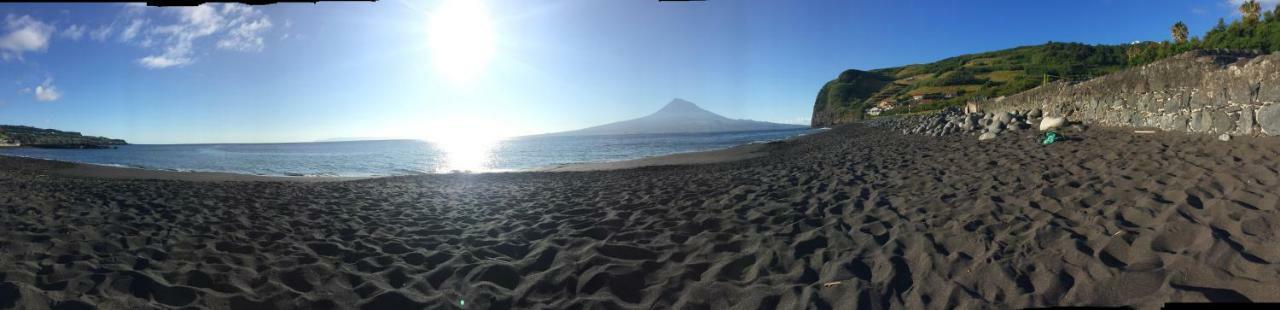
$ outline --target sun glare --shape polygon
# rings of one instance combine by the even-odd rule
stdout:
[[[484,172],[493,170],[490,165],[493,158],[492,152],[507,135],[499,126],[488,124],[479,124],[474,122],[446,121],[431,129],[426,140],[434,145],[438,150],[442,152],[443,160],[436,172]]]
[[[495,52],[495,36],[492,19],[482,0],[445,0],[429,15],[428,32],[431,57],[437,72],[453,82],[464,83],[471,81],[483,73]]]

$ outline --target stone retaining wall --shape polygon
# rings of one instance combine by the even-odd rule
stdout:
[[[1265,135],[1280,136],[1280,53],[1265,55],[1252,51],[1211,50],[1189,52],[1144,66],[1126,70],[1080,83],[1053,83],[1018,94],[978,103],[986,112],[1008,112],[1041,108],[1048,116],[1066,116],[1069,120],[1109,126],[1153,127],[1168,131],[1177,131],[1244,136]]]

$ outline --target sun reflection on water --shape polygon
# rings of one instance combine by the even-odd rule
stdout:
[[[443,154],[443,160],[436,171],[440,173],[453,172],[484,172],[490,170],[493,155],[493,151],[500,139],[475,137],[460,137],[448,139],[438,139],[432,142]]]
[[[465,172],[493,172],[494,152],[501,142],[508,136],[502,125],[485,123],[481,121],[464,121],[453,119],[436,123],[430,131],[426,140],[434,146],[441,156],[436,166],[436,173]]]

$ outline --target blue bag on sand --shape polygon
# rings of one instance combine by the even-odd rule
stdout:
[[[1045,145],[1051,144],[1057,141],[1062,139],[1063,137],[1059,135],[1054,131],[1049,131],[1047,132],[1046,132],[1041,142],[1044,146]]]

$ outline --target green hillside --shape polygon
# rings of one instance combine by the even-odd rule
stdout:
[[[1025,91],[1051,81],[1083,81],[1134,66],[1138,66],[1195,49],[1250,49],[1265,52],[1280,52],[1280,7],[1263,11],[1256,1],[1248,1],[1240,6],[1241,18],[1228,24],[1222,20],[1202,37],[1188,36],[1189,30],[1184,23],[1177,22],[1170,29],[1171,41],[1114,45],[1089,45],[1077,43],[1050,43],[954,57],[927,64],[918,64],[866,71],[848,70],[822,87],[816,99],[812,126],[828,126],[866,118],[867,109],[883,104],[890,108],[879,115],[889,115],[934,110],[948,106],[959,105],[971,100],[1000,97]]]
[[[827,83],[820,91],[815,106],[815,120],[822,118],[816,111],[827,111],[829,120],[839,124],[843,120],[864,118],[862,111],[883,102],[891,102],[895,108],[883,114],[894,114],[936,109],[950,105],[958,105],[975,98],[991,98],[1018,93],[1039,86],[1047,80],[1081,81],[1127,68],[1128,63],[1125,46],[1088,45],[1075,43],[1049,43],[1041,45],[1020,47],[1005,50],[960,56],[944,59],[938,62],[872,70],[868,72],[853,70],[846,71],[837,79]],[[917,95],[925,96],[922,100],[916,100]]]

